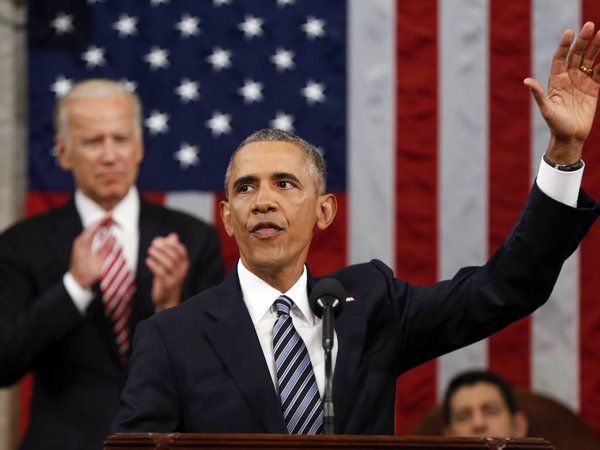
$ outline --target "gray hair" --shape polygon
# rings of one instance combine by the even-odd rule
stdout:
[[[229,161],[225,176],[225,192],[227,196],[228,183],[231,173],[234,159],[240,149],[249,144],[256,142],[287,142],[295,145],[303,151],[305,159],[307,171],[315,183],[316,189],[319,195],[326,193],[326,182],[327,178],[326,165],[325,161],[322,155],[313,145],[301,138],[289,132],[283,130],[267,128],[256,131],[245,139],[234,151]]]
[[[142,107],[141,102],[137,94],[128,90],[123,83],[118,82],[114,80],[101,78],[92,78],[75,83],[66,94],[59,99],[55,106],[54,113],[54,121],[55,131],[65,142],[68,138],[68,123],[67,119],[68,111],[68,101],[74,99],[83,99],[107,97],[117,95],[124,95],[131,103],[133,112],[134,130],[138,137],[142,137]]]

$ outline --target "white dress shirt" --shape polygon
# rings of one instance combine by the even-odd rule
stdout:
[[[277,316],[272,304],[281,293],[248,270],[240,260],[237,266],[238,273],[244,300],[256,330],[262,350],[277,392],[277,382],[272,343],[272,332]],[[288,292],[282,293],[294,300],[294,305],[291,311],[291,315],[294,326],[306,345],[315,374],[317,383],[322,398],[324,394],[325,376],[324,352],[322,346],[322,332],[321,319],[315,316],[308,303],[307,284],[307,271],[305,267],[301,276]],[[569,206],[576,207],[584,168],[571,172],[560,171],[541,161],[536,182],[541,191],[550,197]],[[332,369],[334,369],[338,350],[337,335],[335,335],[332,353]]]
[[[306,345],[313,368],[321,398],[324,394],[325,384],[325,358],[322,346],[322,320],[313,313],[309,305],[307,290],[307,271],[305,266],[302,274],[295,284],[285,293],[280,292],[249,271],[240,260],[237,265],[237,269],[244,300],[256,330],[263,353],[273,381],[275,390],[278,392],[272,340],[272,331],[277,318],[273,305],[274,301],[283,293],[295,302],[290,313],[295,328]],[[332,369],[334,368],[337,354],[337,336],[334,334],[334,345],[332,351]]]
[[[117,241],[121,244],[127,265],[135,277],[137,265],[139,242],[139,219],[140,203],[137,189],[133,186],[127,194],[112,211],[113,224],[111,226],[111,232]],[[84,229],[103,218],[108,213],[103,208],[80,191],[76,190],[74,198],[75,206],[83,224]],[[70,272],[67,272],[62,279],[65,287],[79,311],[83,314],[93,299],[93,291],[89,288],[84,288],[79,285]]]

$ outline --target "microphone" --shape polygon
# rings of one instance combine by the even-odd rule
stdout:
[[[323,402],[324,414],[323,433],[331,435],[334,434],[334,413],[332,391],[332,361],[331,354],[333,346],[333,319],[338,317],[342,312],[346,297],[346,292],[340,282],[332,278],[324,278],[316,283],[312,289],[309,296],[309,303],[313,311],[318,317],[322,319],[323,328],[322,333],[322,343],[325,355],[325,390]]]

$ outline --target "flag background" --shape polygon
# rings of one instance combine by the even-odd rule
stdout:
[[[58,92],[67,82],[97,75],[134,82],[144,104],[145,157],[139,182],[140,190],[158,202],[188,211],[215,223],[221,231],[225,256],[230,268],[238,255],[233,242],[224,235],[217,215],[224,169],[233,148],[254,129],[271,126],[287,127],[321,148],[330,168],[329,188],[339,197],[340,211],[333,227],[315,237],[309,260],[312,271],[321,275],[346,264],[378,257],[394,268],[397,276],[424,285],[453,275],[459,267],[483,263],[504,238],[523,205],[548,139],[547,129],[521,80],[531,74],[545,83],[551,58],[564,28],[579,28],[585,19],[600,23],[600,3],[596,0],[442,0],[220,0],[138,0],[124,3],[113,0],[29,0],[29,177],[26,214],[31,215],[66,201],[72,189],[72,180],[58,169],[52,153],[52,109]],[[397,433],[406,433],[438,399],[451,375],[465,368],[488,367],[518,385],[545,392],[579,412],[590,425],[600,432],[600,277],[600,230],[596,226],[564,268],[550,302],[533,315],[484,341],[424,365],[400,377],[398,384]],[[600,127],[597,123],[586,145],[584,187],[600,199]],[[246,99],[239,91],[249,80],[261,84],[262,98]],[[238,27],[249,18],[261,19],[261,32],[251,37]],[[292,65],[277,67],[272,57],[280,50],[292,51]],[[168,51],[168,65],[153,67],[150,55],[156,49]],[[115,25],[124,17],[135,18],[135,31],[128,34]],[[71,16],[69,31],[59,31],[56,20],[61,15]],[[197,33],[190,19],[187,36],[178,25],[187,17],[198,18]],[[197,81],[196,89],[183,96],[176,90]],[[305,31],[314,20],[321,21],[321,31]],[[305,94],[310,83],[320,85],[315,94]]]

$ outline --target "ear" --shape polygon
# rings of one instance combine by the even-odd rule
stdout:
[[[66,171],[70,171],[72,167],[72,162],[71,164],[70,156],[67,151],[65,141],[61,137],[57,135],[54,142],[56,146],[54,146],[56,157],[61,168]]]
[[[142,160],[143,162],[144,154],[144,147],[143,142],[141,136],[139,137],[137,137],[137,147],[138,145],[137,152],[138,152],[136,160],[138,164],[141,164]]]
[[[318,201],[317,221],[316,225],[320,230],[324,230],[330,226],[334,219],[337,212],[337,201],[336,197],[332,194],[324,194],[319,196]]]
[[[219,204],[220,209],[220,213],[221,219],[224,225],[225,230],[228,236],[233,237],[233,228],[231,222],[231,216],[229,208],[229,204],[228,201],[221,201]]]
[[[515,428],[513,437],[519,438],[527,436],[528,428],[528,419],[523,411],[516,411],[514,418],[514,428]]]

